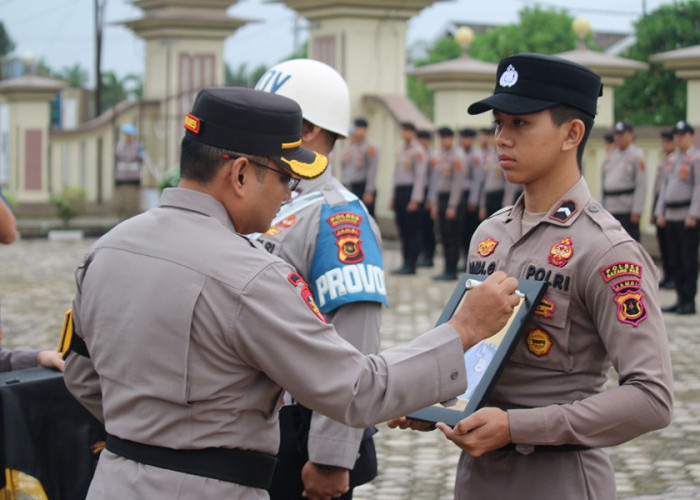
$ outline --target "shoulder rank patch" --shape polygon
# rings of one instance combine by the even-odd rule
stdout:
[[[311,291],[308,285],[302,277],[297,272],[293,272],[288,275],[288,280],[296,289],[300,291],[300,294],[306,304],[309,308],[319,319],[325,323],[326,321],[325,317],[318,307],[314,299]]]
[[[573,244],[570,237],[567,237],[555,243],[551,248],[548,258],[548,262],[560,268],[565,266],[573,255]]]
[[[577,212],[577,208],[576,203],[572,200],[563,201],[555,211],[551,213],[550,218],[558,221],[563,223],[567,221]]]
[[[553,344],[551,336],[544,330],[540,328],[535,328],[537,329],[530,330],[527,334],[526,340],[528,349],[531,353],[538,357],[542,357],[548,355],[550,352]]]
[[[499,242],[490,237],[489,237],[478,244],[477,251],[480,256],[485,257],[491,255],[495,250]]]

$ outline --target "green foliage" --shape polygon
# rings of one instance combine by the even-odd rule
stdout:
[[[15,45],[14,41],[10,38],[9,34],[6,30],[2,21],[0,21],[0,58],[10,53],[15,49]]]
[[[51,203],[55,206],[56,214],[63,222],[63,226],[68,227],[71,219],[84,213],[86,209],[86,193],[83,188],[72,186],[67,186],[62,190],[60,194],[51,194]]]
[[[173,187],[177,187],[179,183],[180,179],[180,174],[179,170],[169,170],[163,174],[158,183],[158,188],[160,192],[167,188]]]
[[[686,102],[687,83],[676,77],[674,72],[667,69],[660,63],[651,63],[648,71],[639,72],[625,81],[615,92],[615,119],[630,121],[636,125],[669,125],[678,120],[686,117]],[[661,6],[639,20],[635,25],[637,42],[624,55],[631,58],[646,62],[651,55],[658,53],[700,44],[700,0],[689,0]]]
[[[113,71],[106,71],[102,73],[102,85],[101,106],[103,110],[108,109],[118,103],[131,98],[139,99],[142,89],[142,82],[140,76],[133,74],[129,74],[120,79]]]
[[[228,64],[225,64],[225,84],[228,86],[238,86],[252,88],[262,76],[267,69],[265,65],[259,65],[249,72],[247,63],[241,63],[234,72]]]
[[[498,62],[503,58],[521,52],[535,52],[547,54],[554,54],[575,49],[577,37],[572,28],[573,19],[565,10],[545,9],[536,5],[532,7],[525,7],[519,11],[519,23],[494,28],[483,34],[477,35],[470,47],[470,55],[476,59],[493,62]]]
[[[89,79],[88,71],[80,66],[77,62],[73,66],[65,67],[57,73],[57,77],[65,81],[70,87],[81,88],[85,86]]]
[[[469,49],[472,58],[486,61],[497,62],[504,57],[520,52],[535,52],[553,54],[575,49],[577,37],[572,28],[573,18],[563,10],[544,9],[537,5],[533,7],[525,7],[519,11],[519,23],[496,27],[482,34],[477,34]],[[428,52],[425,58],[413,62],[416,67],[458,58],[462,50],[452,36],[447,36],[436,43]],[[427,117],[433,117],[433,93],[423,84],[415,81],[409,75],[407,84],[409,97]]]

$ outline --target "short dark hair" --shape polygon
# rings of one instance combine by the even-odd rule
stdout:
[[[551,116],[555,125],[559,126],[566,122],[576,119],[582,120],[585,128],[584,134],[577,150],[577,162],[580,170],[581,168],[584,149],[592,128],[594,120],[589,114],[578,109],[564,104],[558,104],[550,109]]]
[[[416,127],[414,123],[409,121],[403,121],[405,122],[401,122],[400,127],[405,130],[409,130],[416,131]]]
[[[610,144],[614,143],[614,134],[612,133],[606,133],[604,136],[604,142],[608,144]]]
[[[417,131],[417,137],[421,139],[431,139],[432,137],[432,132],[429,130],[425,129],[421,129]]]
[[[674,138],[674,134],[672,130],[664,130],[660,132],[660,137],[667,140],[673,140]]]
[[[200,184],[206,184],[212,181],[223,165],[232,158],[241,155],[241,154],[205,144],[189,136],[185,135],[182,140],[181,144],[180,167],[180,178],[194,181]],[[254,163],[256,170],[256,176],[258,180],[262,182],[267,172],[268,171]]]

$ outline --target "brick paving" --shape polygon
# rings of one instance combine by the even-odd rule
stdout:
[[[616,470],[619,498],[640,500],[683,499],[700,499],[700,342],[700,322],[697,316],[666,315],[666,321],[673,356],[676,400],[673,422],[669,427],[609,450]],[[73,275],[75,267],[93,240],[65,241],[50,241],[46,239],[25,239],[0,249],[0,300],[2,304],[3,346],[7,348],[52,348],[56,346],[64,311],[69,307],[75,290]],[[459,450],[437,432],[420,432],[392,430],[381,424],[376,439],[381,475],[371,483],[356,489],[355,498],[359,500],[451,499],[455,471]],[[429,277],[441,271],[439,258],[434,269],[420,269],[416,277],[386,275],[390,304],[383,314],[382,349],[409,340],[432,326],[454,286],[453,282],[434,282]],[[385,251],[386,269],[398,267],[400,258],[393,242],[388,242]],[[674,291],[661,290],[662,305],[674,302]]]

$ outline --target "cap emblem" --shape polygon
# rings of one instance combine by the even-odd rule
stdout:
[[[682,121],[678,121],[676,125],[676,129],[681,130],[686,128],[686,124],[685,122],[681,120]]]
[[[517,83],[518,77],[518,73],[515,69],[512,64],[507,67],[506,71],[502,74],[500,78],[499,83],[502,87],[511,87]]]

